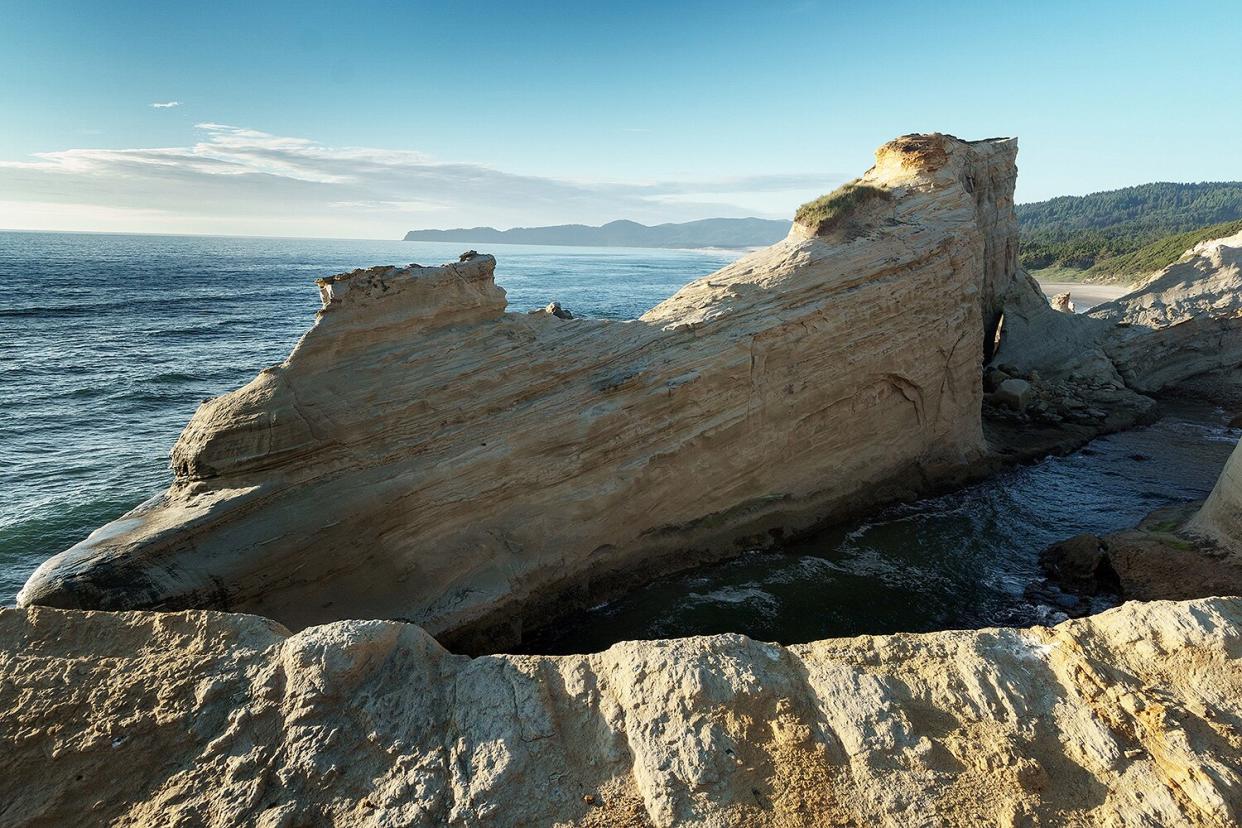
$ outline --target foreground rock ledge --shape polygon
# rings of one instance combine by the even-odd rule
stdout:
[[[1005,297],[1016,279],[1015,140],[970,142],[932,134],[905,137],[882,146],[858,187],[874,195],[694,283],[630,323],[507,313],[492,257],[474,254],[442,267],[372,268],[320,280],[323,307],[314,325],[284,363],[198,410],[171,453],[176,479],[170,490],[41,566],[19,596],[19,603],[86,609],[225,609],[262,614],[294,628],[344,618],[404,618],[473,651],[500,647],[520,635],[521,615],[542,618],[677,568],[738,553],[874,505],[959,480],[983,458],[980,369]]]
[[[417,626],[383,621],[342,621],[293,635],[264,618],[206,612],[109,614],[41,609],[0,611],[0,823],[7,825],[135,824],[168,825],[917,825],[1233,825],[1242,803],[1242,598],[1135,604],[1050,628],[962,631],[831,640],[784,648],[733,635],[619,644],[600,654],[561,657],[451,655]]]

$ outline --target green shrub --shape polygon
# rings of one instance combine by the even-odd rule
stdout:
[[[1176,260],[1194,241],[1185,242],[1184,235],[1204,231],[1226,235],[1217,228],[1242,220],[1242,182],[1169,183],[1161,182],[1083,196],[1067,196],[1036,203],[1016,205],[1021,233],[1020,261],[1029,271],[1050,268],[1072,268],[1082,270],[1091,281],[1118,280],[1157,270]],[[1135,253],[1133,260],[1119,261]],[[1213,237],[1207,234],[1196,240]]]
[[[880,199],[889,199],[887,190],[860,183],[856,180],[845,184],[830,193],[800,206],[795,215],[795,221],[818,232],[848,215],[862,205]]]
[[[1133,278],[1158,271],[1177,261],[1188,249],[1201,242],[1233,235],[1242,231],[1242,220],[1216,224],[1183,233],[1168,236],[1146,245],[1131,253],[1104,259],[1095,263],[1088,272],[1089,276],[1107,279],[1117,277]]]

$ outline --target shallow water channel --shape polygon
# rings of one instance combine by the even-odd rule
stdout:
[[[618,641],[735,632],[761,640],[796,643],[830,637],[990,626],[1056,623],[1066,617],[1057,606],[1025,598],[1027,588],[1041,579],[1038,554],[1051,543],[1082,532],[1104,533],[1128,528],[1157,507],[1206,497],[1241,433],[1225,426],[1229,416],[1218,407],[1174,401],[1163,405],[1163,418],[1150,426],[1100,438],[1077,452],[1017,468],[951,494],[887,508],[867,520],[827,530],[776,552],[755,552],[727,562],[701,567],[658,581],[617,600],[589,609],[528,638],[519,649],[524,652],[569,653],[599,651]]]

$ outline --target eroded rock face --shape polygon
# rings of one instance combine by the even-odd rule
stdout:
[[[1001,139],[975,143],[936,135],[908,136],[883,147],[861,182],[886,194],[850,220],[848,238],[796,226],[787,239],[691,284],[634,322],[506,313],[493,257],[475,254],[443,267],[373,268],[320,280],[324,309],[288,359],[241,389],[202,405],[171,452],[176,479],[170,490],[41,566],[18,597],[21,604],[105,609],[214,607],[259,613],[295,628],[344,617],[397,617],[416,621],[435,634],[478,632],[494,647],[510,640],[523,615],[542,617],[659,573],[769,543],[831,518],[954,479],[982,456],[980,369],[990,328],[1018,276],[1013,198],[1016,141]]]
[[[1005,299],[1005,338],[998,359],[1051,378],[1071,378],[1105,382],[1143,394],[1156,393],[1210,372],[1236,370],[1242,360],[1242,234],[1195,245],[1178,261],[1121,298],[1097,306],[1083,315],[1057,314],[1044,302],[1031,302],[1029,291],[1015,290]]]
[[[1203,374],[1235,370],[1242,362],[1242,233],[1229,237],[1201,243],[1187,251],[1178,262],[1164,269],[1130,294],[1092,309],[1090,316],[1114,324],[1103,347],[1129,386],[1141,392],[1152,393]]]
[[[1154,825],[1221,826],[1237,824],[1242,793],[1242,599],[1213,599],[1184,603],[1135,604],[1049,629],[958,631],[834,640],[784,648],[733,635],[622,644],[589,656],[452,656],[415,625],[378,621],[340,622],[291,635],[263,618],[205,612],[104,614],[42,609],[0,611],[0,820],[6,824],[293,825],[706,825]]]
[[[1052,306],[1037,295],[1033,281],[1021,273],[1004,299],[1004,325],[994,365],[1005,367],[1009,375],[1031,379],[1038,402],[1030,409],[1031,420],[1046,426],[1085,425],[1094,433],[1128,427],[1148,416],[1154,408],[1153,395],[1175,391],[1231,404],[1242,403],[1242,278],[1242,238],[1242,234],[1196,245],[1175,263],[1123,297],[1098,306],[1083,315],[1056,312],[1057,296]]]

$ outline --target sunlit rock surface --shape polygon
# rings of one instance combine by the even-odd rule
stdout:
[[[1188,524],[1191,530],[1208,538],[1227,551],[1232,558],[1242,561],[1242,444],[1232,452],[1208,499]]]
[[[0,823],[7,825],[535,825],[658,826],[989,825],[1224,826],[1237,824],[1242,794],[1242,600],[1212,599],[1183,603],[1134,604],[1053,628],[980,630],[840,639],[784,648],[733,635],[622,644],[590,656],[453,656],[415,625],[378,621],[342,621],[293,635],[261,618],[205,612],[107,614],[41,609],[0,611]]]
[[[239,390],[203,404],[171,452],[176,479],[170,490],[41,566],[19,596],[19,603],[78,608],[221,608],[262,614],[294,627],[349,617],[404,618],[438,634],[474,635],[491,646],[514,637],[524,618],[548,616],[666,571],[760,546],[874,504],[955,480],[982,457],[980,367],[1016,278],[1016,223],[1012,207],[1017,142],[1006,138],[972,143],[933,134],[904,137],[882,147],[860,183],[884,195],[815,229],[796,225],[786,240],[692,283],[636,321],[564,319],[553,313],[507,314],[491,256],[473,254],[445,267],[372,268],[321,280],[323,310],[289,358]]]

